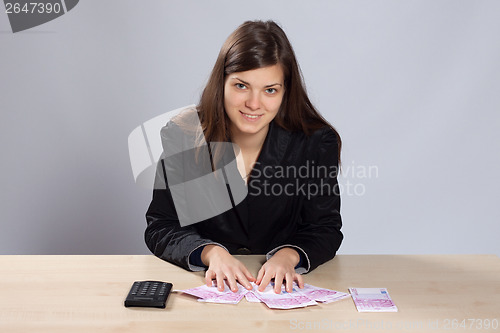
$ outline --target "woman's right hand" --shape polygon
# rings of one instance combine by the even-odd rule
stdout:
[[[204,264],[208,266],[205,276],[206,286],[212,286],[212,280],[216,279],[218,291],[224,291],[224,280],[226,280],[229,287],[233,292],[237,292],[238,288],[237,283],[238,282],[249,290],[253,289],[250,283],[256,280],[243,264],[223,248],[217,245],[210,244],[205,246],[201,254],[201,259]]]

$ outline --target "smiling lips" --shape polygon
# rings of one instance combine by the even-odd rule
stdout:
[[[264,114],[256,115],[255,115],[244,113],[241,111],[240,112],[245,119],[249,121],[256,121],[262,117],[263,115]]]

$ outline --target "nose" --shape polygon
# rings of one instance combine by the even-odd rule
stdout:
[[[251,110],[256,111],[254,110],[258,110],[260,107],[260,98],[258,92],[254,92],[250,93],[247,100],[246,101],[245,106]]]

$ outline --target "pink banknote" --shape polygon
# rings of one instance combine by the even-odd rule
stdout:
[[[349,294],[327,289],[321,288],[306,284],[304,289],[300,289],[295,283],[291,293],[286,292],[284,285],[280,294],[274,293],[274,283],[270,283],[263,292],[259,292],[256,284],[252,283],[252,290],[248,290],[238,284],[238,292],[234,293],[226,286],[224,291],[217,291],[215,281],[213,287],[202,286],[185,290],[179,290],[181,292],[198,297],[198,301],[203,302],[215,303],[236,304],[244,297],[249,302],[263,302],[268,307],[274,309],[288,309],[304,307],[318,304],[316,301],[324,303],[328,303],[340,300],[349,296]]]
[[[247,292],[245,295],[245,297],[246,301],[254,303],[259,303],[261,302],[260,299],[259,299],[255,296],[253,292]]]
[[[350,293],[358,311],[361,312],[397,312],[398,310],[396,306],[392,300],[386,288],[349,288]]]
[[[213,287],[209,287],[205,285],[198,287],[186,290],[182,290],[182,292],[188,294],[198,297],[198,301],[203,302],[216,303],[237,304],[246,294],[247,290],[240,285],[237,292],[235,293],[229,290],[226,286],[224,291],[219,291],[214,283]]]
[[[337,291],[328,289],[321,288],[307,284],[304,284],[304,288],[298,290],[304,294],[308,297],[318,302],[325,303],[329,303],[337,301],[345,298],[350,297],[350,294]]]
[[[288,309],[304,307],[319,304],[307,296],[298,291],[298,288],[295,284],[291,293],[286,292],[284,286],[282,286],[280,295],[274,292],[274,283],[271,282],[264,290],[263,292],[259,292],[256,288],[252,291],[254,295],[264,303],[270,308],[275,309]]]

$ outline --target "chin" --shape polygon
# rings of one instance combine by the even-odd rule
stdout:
[[[255,134],[261,131],[266,126],[261,126],[257,127],[253,126],[238,126],[238,131],[242,132],[240,133],[251,134]]]

